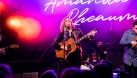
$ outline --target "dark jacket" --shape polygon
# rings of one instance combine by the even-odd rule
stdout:
[[[133,66],[136,67],[137,67],[137,46],[133,47],[132,48],[131,41],[136,41],[136,37],[135,39],[136,36],[133,30],[129,30],[125,31],[125,32],[122,37],[120,41],[120,44],[124,46],[125,46],[125,50],[123,58],[124,63],[130,66],[132,65],[133,62]]]
[[[64,41],[67,41],[69,38],[73,38],[76,41],[78,39],[84,36],[84,35],[80,29],[74,29],[71,34],[73,35],[69,36],[69,32],[68,31],[65,33],[64,32],[60,32],[60,34],[58,36],[55,41],[54,41],[53,46],[55,48],[57,49],[60,50],[61,45],[59,45],[58,43],[64,40]],[[91,39],[93,39],[93,37],[89,38],[86,37],[85,39],[83,39],[86,42],[90,41]],[[78,43],[76,45],[80,46],[80,42]],[[64,36],[64,35],[66,35]],[[65,38],[64,38],[65,37]]]

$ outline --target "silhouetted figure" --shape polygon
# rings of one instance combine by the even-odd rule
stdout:
[[[101,78],[112,78],[112,73],[110,67],[107,65],[102,63],[98,63],[97,66],[96,64],[93,70],[97,72]]]
[[[10,66],[5,64],[0,64],[0,78],[13,78],[13,76]]]
[[[68,68],[64,69],[61,73],[60,78],[75,78],[73,77],[77,78],[76,77],[81,75],[81,73],[79,69],[77,68]]]
[[[40,77],[41,78],[57,78],[57,74],[53,71],[55,70],[48,70],[44,72],[43,72]]]

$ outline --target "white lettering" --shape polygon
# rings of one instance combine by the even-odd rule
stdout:
[[[75,8],[66,16],[72,19],[74,19],[79,13],[79,9]],[[71,17],[74,12],[75,10],[76,12],[75,16]]]
[[[76,8],[72,10],[67,16],[72,19],[76,19],[74,22],[75,25],[80,25],[79,22],[82,23],[87,22],[85,21],[90,22],[102,20],[103,21],[109,20],[107,21],[117,20],[121,21],[125,19],[129,20],[130,19],[136,20],[137,18],[137,16],[135,15],[130,15],[130,13],[129,13],[124,16],[117,16],[119,17],[115,16],[110,16],[106,18],[102,15],[100,15],[96,17],[93,15],[87,18],[84,17],[84,15],[88,12],[89,8],[85,8],[79,15],[79,10]],[[76,14],[74,14],[74,11],[76,11]],[[72,16],[73,16],[73,17],[72,18]]]
[[[54,0],[54,2],[51,0],[50,2],[44,5],[45,6],[47,7],[43,10],[46,11],[49,6],[49,5],[53,5],[51,10],[53,14],[54,7],[56,3],[56,0]]]
[[[43,5],[47,7],[43,10],[46,11],[49,6],[52,5],[52,9],[51,10],[53,14],[53,12],[56,4],[56,7],[58,7],[62,4],[67,5],[67,4],[72,5],[76,4],[74,5],[80,4],[84,5],[85,4],[89,4],[93,2],[94,1],[96,5],[97,4],[102,3],[103,4],[107,4],[112,5],[110,4],[116,3],[121,1],[122,2],[126,2],[129,0],[121,0],[123,1],[119,0],[87,0],[88,1],[82,0],[77,0],[73,2],[72,1],[72,0],[67,1],[67,0],[58,1],[57,3],[57,0],[51,0],[50,2],[45,4],[46,5]]]

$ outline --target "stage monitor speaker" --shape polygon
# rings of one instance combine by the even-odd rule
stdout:
[[[27,73],[22,73],[22,78],[38,78],[38,72],[25,72]]]
[[[14,78],[21,78],[21,73],[17,73],[19,74],[13,74]]]

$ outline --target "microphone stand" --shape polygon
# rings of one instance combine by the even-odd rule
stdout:
[[[63,65],[63,69],[65,66],[65,46],[66,34],[66,30],[67,30],[65,26],[64,29],[64,36],[63,40],[64,48],[64,54]]]

